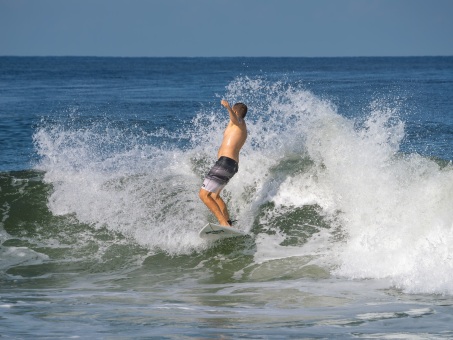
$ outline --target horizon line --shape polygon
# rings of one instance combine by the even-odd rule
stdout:
[[[313,58],[415,58],[438,57],[453,57],[453,55],[428,55],[372,55],[355,55],[324,56],[284,56],[286,55],[278,56],[210,56],[176,56],[172,55],[164,56],[131,56],[109,55],[16,55],[12,54],[10,55],[4,54],[6,55],[0,55],[0,58],[7,57],[28,58],[26,57],[35,58],[125,58],[123,59],[130,58],[308,58],[306,59]]]

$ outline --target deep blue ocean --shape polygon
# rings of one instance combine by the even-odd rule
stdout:
[[[453,335],[453,57],[345,58],[106,58],[84,57],[0,57],[0,338],[66,338],[111,339],[129,338],[184,339],[242,338],[265,339],[450,339]],[[197,196],[205,174],[213,164],[229,117],[219,100],[247,103],[248,140],[241,152],[239,172],[222,191],[232,216],[249,236],[211,243],[199,238],[198,230],[213,218]]]

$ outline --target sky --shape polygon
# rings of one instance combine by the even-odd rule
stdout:
[[[89,56],[156,57],[267,56],[274,57],[395,56],[453,56],[453,0],[0,0],[0,56]]]

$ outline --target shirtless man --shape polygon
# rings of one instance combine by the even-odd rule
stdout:
[[[221,191],[238,170],[239,157],[239,153],[247,138],[247,133],[246,124],[244,120],[247,112],[247,106],[242,103],[236,103],[232,108],[226,100],[222,100],[221,103],[228,111],[230,120],[224,132],[223,140],[218,152],[218,160],[206,176],[199,194],[200,198],[215,216],[218,220],[220,225],[227,226],[231,226],[232,223],[225,203],[220,196]]]

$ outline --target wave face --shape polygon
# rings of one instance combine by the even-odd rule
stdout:
[[[225,96],[230,102],[243,101],[250,107],[247,119],[249,138],[241,153],[240,170],[223,191],[232,216],[240,221],[240,228],[250,232],[255,238],[254,263],[294,257],[303,257],[339,276],[353,279],[357,278],[390,279],[395,286],[411,293],[453,293],[453,166],[412,153],[402,153],[400,147],[406,135],[398,101],[377,100],[367,104],[359,118],[348,118],[355,114],[342,115],[331,101],[319,97],[299,85],[242,77],[229,83]],[[198,229],[213,218],[198,198],[198,191],[205,174],[213,164],[226,122],[226,114],[220,105],[200,110],[190,124],[178,128],[166,127],[152,130],[136,125],[115,124],[104,118],[82,125],[76,120],[64,123],[43,121],[33,136],[40,159],[37,169],[44,172],[44,181],[53,187],[48,196],[48,208],[54,216],[73,215],[82,223],[118,232],[146,248],[171,254],[189,254],[210,246],[198,238]]]

